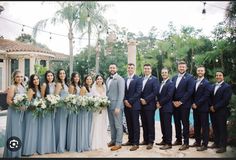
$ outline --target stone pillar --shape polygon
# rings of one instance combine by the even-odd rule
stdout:
[[[34,67],[35,63],[35,57],[30,57],[30,75],[31,75],[35,73]]]
[[[137,41],[135,40],[129,40],[128,43],[128,63],[132,63],[135,64],[135,69],[136,67],[136,49]]]
[[[24,58],[23,57],[19,57],[18,61],[19,65],[19,70],[23,73],[21,74],[25,75],[25,67],[23,66],[25,66],[24,62]]]

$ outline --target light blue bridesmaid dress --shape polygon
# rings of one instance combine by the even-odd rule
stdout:
[[[66,147],[66,138],[68,118],[68,113],[67,109],[63,106],[62,106],[58,108],[57,107],[55,118],[55,128],[56,146],[56,151],[59,153],[63,153],[65,151]],[[68,86],[65,84],[63,84],[64,88],[60,91],[60,97],[63,98],[67,96],[68,94]]]
[[[81,111],[80,111],[77,117],[77,152],[90,151],[91,149],[91,136],[92,118],[92,113],[91,111],[83,110]],[[87,96],[91,96],[93,95],[89,92],[85,95]]]
[[[6,158],[12,158],[21,157],[22,153],[22,145],[21,148],[17,151],[11,151],[7,148],[6,143],[9,138],[14,136],[19,138],[21,140],[22,144],[24,140],[23,141],[23,136],[24,124],[23,126],[24,111],[17,111],[13,108],[10,106],[8,107],[7,116],[6,128],[5,137],[5,143],[3,157]],[[18,86],[17,87],[15,95],[16,94],[22,94],[26,93],[26,92],[25,88],[21,85],[20,85]]]
[[[25,128],[24,133],[26,133],[22,136],[24,136],[24,139],[22,151],[22,155],[26,155],[26,156],[35,154],[36,152],[37,154],[37,148],[38,130],[38,117],[34,117],[31,111],[30,110],[26,110],[28,111],[25,111],[24,120]],[[41,98],[41,94],[39,90],[37,90],[36,95],[37,98]]]
[[[56,148],[55,131],[55,124],[54,120],[55,118],[55,114],[54,112],[46,114],[44,117],[39,117],[39,122],[38,137],[38,141],[37,152],[40,154],[50,153],[54,153],[56,152]],[[53,82],[54,83],[49,83],[49,94],[54,94],[55,88],[55,83]]]
[[[78,127],[77,122],[77,115],[76,113],[73,113],[69,114],[68,118],[68,122],[67,126],[68,124],[67,133],[67,150],[71,152],[76,152],[76,148],[77,136],[78,132],[77,134],[77,128],[75,127]],[[76,95],[79,96],[80,91],[80,87],[78,86],[76,86]]]

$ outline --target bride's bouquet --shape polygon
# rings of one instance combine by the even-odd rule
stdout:
[[[29,105],[28,97],[27,94],[16,94],[13,99],[13,103],[12,106],[15,110],[19,111],[26,110]]]
[[[107,108],[110,104],[110,100],[109,102],[108,97],[96,97],[94,98],[95,102],[95,106],[94,104],[95,111],[100,111],[104,108]]]
[[[64,103],[66,107],[69,112],[70,113],[74,112],[72,113],[78,113],[77,106],[77,96],[73,94],[68,94],[68,96],[67,96],[63,99],[63,103]]]

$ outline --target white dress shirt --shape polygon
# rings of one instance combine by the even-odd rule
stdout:
[[[108,82],[108,89],[109,89],[111,81],[112,81],[117,74],[117,73],[113,75],[110,75],[109,79]],[[110,77],[113,77],[112,80]]]
[[[175,87],[177,88],[181,80],[185,73],[181,74],[179,72],[178,77],[179,78],[177,78]]]
[[[214,96],[221,85],[224,81],[223,81],[219,83],[216,83],[215,85],[214,92]]]
[[[129,89],[130,82],[132,81],[134,74],[130,75],[132,76],[128,76],[127,83],[127,89]]]
[[[169,78],[167,78],[167,79],[162,81],[160,88],[159,93],[161,93],[163,87],[166,83]]]
[[[147,76],[145,76],[142,84],[143,84],[142,87],[142,92],[145,86],[147,81],[151,75]]]
[[[198,88],[198,87],[203,79],[205,78],[203,76],[202,78],[198,78],[196,83],[195,90],[196,92]]]

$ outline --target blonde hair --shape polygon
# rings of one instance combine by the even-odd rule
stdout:
[[[15,86],[16,82],[16,81],[15,78],[16,80],[16,75],[22,72],[19,70],[15,70],[12,74],[12,82]]]

